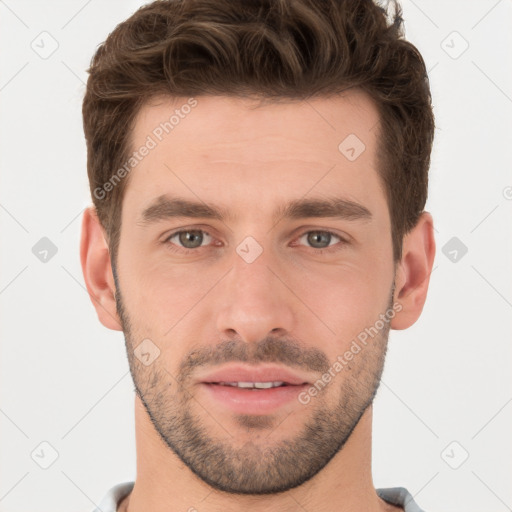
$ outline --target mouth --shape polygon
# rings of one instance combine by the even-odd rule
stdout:
[[[211,372],[199,378],[200,382],[219,385],[234,386],[246,389],[265,389],[284,386],[290,386],[307,384],[312,380],[309,375],[301,374],[294,372],[288,368],[275,365],[268,365],[252,366],[238,364],[240,365],[231,365]]]
[[[282,381],[281,381],[273,381],[269,382],[207,382],[207,384],[214,384],[223,386],[227,386],[236,387],[242,389],[258,390],[263,389],[270,389],[280,387],[288,386],[293,385]]]
[[[310,380],[308,376],[303,376],[292,372],[286,368],[274,366],[249,367],[240,365],[226,368],[209,374],[200,380],[200,387],[208,397],[208,402],[215,407],[219,407],[241,414],[273,414],[286,405],[294,402],[298,403],[297,398],[300,392],[306,389]]]

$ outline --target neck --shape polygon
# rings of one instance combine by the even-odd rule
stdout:
[[[155,430],[139,398],[135,396],[135,407],[137,462],[137,478],[132,492],[122,503],[118,510],[122,512],[139,512],[145,510],[156,512],[211,512],[258,511],[264,509],[269,512],[294,512],[308,510],[319,512],[348,512],[364,510],[370,512],[400,510],[387,504],[376,495],[371,474],[371,438],[372,406],[367,409],[341,451],[314,477],[298,487],[282,493],[270,495],[249,495],[231,494],[216,490],[198,478],[166,445]]]

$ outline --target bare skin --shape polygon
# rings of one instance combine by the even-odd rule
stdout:
[[[220,97],[196,97],[197,105],[132,169],[123,202],[121,235],[117,263],[118,293],[104,233],[92,207],[84,212],[81,248],[81,260],[86,284],[101,323],[112,330],[124,330],[132,374],[138,392],[135,398],[137,477],[133,491],[118,507],[122,512],[247,511],[294,512],[304,510],[331,512],[402,510],[383,501],[375,492],[371,470],[371,401],[379,383],[389,329],[406,329],[418,319],[425,303],[435,252],[432,216],[425,211],[414,229],[404,239],[402,260],[395,266],[392,255],[391,228],[386,199],[376,167],[377,110],[367,95],[353,90],[342,97],[251,108],[251,101]],[[209,396],[199,377],[216,366],[210,358],[180,381],[182,363],[189,361],[192,353],[210,348],[225,356],[221,343],[229,340],[252,356],[264,341],[294,340],[302,353],[320,354],[331,366],[361,332],[373,325],[391,304],[398,306],[388,324],[307,405],[295,399],[256,419],[243,417]],[[371,213],[371,218],[274,218],[275,209],[288,201],[337,196],[362,205]],[[142,212],[164,193],[221,207],[233,214],[229,219],[165,218],[149,223],[141,222]],[[156,99],[142,109],[135,122],[132,146],[139,149],[158,126],[188,99]],[[143,339],[150,339],[160,352],[152,364],[145,365],[132,354]],[[351,133],[365,144],[365,150],[352,162],[337,147]],[[250,235],[263,250],[255,260],[248,264],[235,249]],[[180,236],[168,237],[180,230],[202,231],[201,246],[185,247]],[[281,461],[283,471],[270,479],[271,461],[268,451],[281,449],[291,457]],[[304,434],[306,425],[318,433],[334,424],[333,434],[311,442]],[[311,363],[302,374],[312,384],[324,373]],[[306,233],[332,232],[320,249]],[[186,425],[201,428],[196,446]],[[219,465],[221,453],[237,454]],[[273,482],[282,486],[282,492],[268,492]],[[204,447],[218,447],[217,455],[209,453]],[[250,466],[251,480],[242,474]]]

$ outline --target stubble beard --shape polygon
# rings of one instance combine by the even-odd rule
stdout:
[[[286,429],[286,420],[280,425],[267,416],[237,415],[238,426],[245,431],[252,428],[255,433],[267,432],[268,444],[250,441],[239,447],[226,435],[217,436],[210,433],[194,409],[204,413],[188,386],[190,371],[178,373],[175,378],[162,364],[163,357],[157,359],[147,368],[133,355],[139,339],[134,333],[132,318],[125,309],[118,285],[116,301],[124,332],[130,369],[136,391],[156,431],[164,442],[195,475],[215,489],[229,493],[255,495],[280,493],[299,486],[319,473],[344,446],[366,410],[372,403],[378,389],[384,365],[389,333],[388,323],[325,388],[306,405],[298,405],[294,419],[302,413],[309,416],[298,434],[291,438],[272,443],[273,429]],[[283,353],[292,346],[278,339],[266,338],[248,354],[247,343],[230,344],[229,361],[242,360],[253,364],[260,360],[282,362],[287,357],[280,357],[276,347],[283,347]],[[332,399],[338,385],[338,399]],[[237,359],[235,354],[244,354],[243,358]],[[388,307],[392,308],[393,292]],[[183,364],[180,368],[192,369]],[[232,433],[236,436],[236,431],[231,426]],[[323,365],[327,362],[324,354]]]

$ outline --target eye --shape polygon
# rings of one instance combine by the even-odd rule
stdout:
[[[173,252],[183,254],[190,254],[205,246],[210,245],[213,238],[208,232],[200,229],[184,229],[171,234],[162,242]],[[314,252],[319,254],[335,252],[342,249],[344,245],[348,244],[348,241],[333,232],[324,230],[311,230],[303,233],[297,240],[302,241],[304,238],[306,243],[310,245]]]
[[[163,241],[168,245],[170,250],[176,252],[185,253],[187,254],[197,248],[201,247],[206,235],[206,239],[212,239],[211,235],[205,231],[198,229],[192,229],[188,230],[183,230],[173,233]],[[174,247],[175,245],[181,246],[183,250],[179,250]],[[176,242],[171,241],[176,238]]]
[[[331,249],[330,247],[339,245],[337,243],[331,244],[333,241],[333,237],[344,245],[348,242],[340,236],[330,231],[318,230],[308,231],[303,234],[299,238],[299,240],[306,238],[306,243],[311,244],[314,249],[318,249],[320,250],[315,252],[332,252],[340,249],[340,247],[336,247]]]

